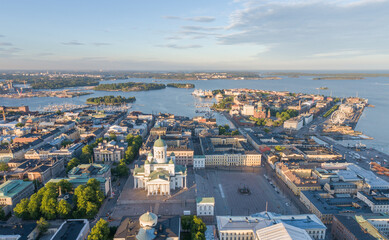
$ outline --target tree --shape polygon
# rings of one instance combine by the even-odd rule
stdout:
[[[98,209],[99,209],[97,205],[95,203],[88,201],[87,204],[86,210],[86,214],[87,218],[92,218],[98,213]]]
[[[281,151],[285,149],[286,148],[279,145],[276,145],[275,148],[276,151]]]
[[[198,232],[205,233],[206,229],[206,225],[205,224],[202,220],[203,219],[201,219],[196,216],[193,217],[192,228],[191,226],[192,233],[194,232]]]
[[[66,139],[67,140],[62,141],[61,145],[62,147],[66,147],[66,146],[71,144],[74,143],[70,140]]]
[[[193,218],[193,216],[183,216],[182,215],[181,220],[182,229],[187,231],[190,230],[191,225]]]
[[[121,162],[116,168],[116,172],[118,176],[122,177],[124,176],[128,176],[129,172],[129,168],[127,166],[124,162]]]
[[[83,162],[88,162],[91,158],[93,154],[93,147],[91,145],[87,145],[83,147],[82,150],[81,159],[82,157]]]
[[[30,217],[28,208],[29,200],[30,199],[27,198],[23,199],[15,206],[14,211],[15,215],[20,218],[24,219],[28,219]]]
[[[69,171],[80,164],[80,160],[77,158],[72,158],[69,162],[66,168],[67,173]]]
[[[100,182],[94,178],[92,178],[88,180],[87,185],[88,186],[92,187],[95,191],[100,190]]]
[[[30,200],[28,206],[29,213],[31,218],[36,219],[38,219],[39,218],[41,214],[40,213],[40,206],[42,198],[42,195],[37,194],[39,193],[34,193],[30,198]]]
[[[9,167],[7,163],[3,162],[1,162],[0,165],[0,171],[1,171],[5,172],[9,170]]]
[[[72,209],[70,204],[65,200],[61,200],[58,204],[57,208],[57,212],[61,218],[65,218],[69,217]]]
[[[15,125],[17,127],[23,127],[24,125],[24,124],[20,122]]]
[[[42,215],[48,219],[50,220],[56,218],[57,200],[53,198],[45,198],[45,196],[42,200],[41,211]]]
[[[57,201],[58,194],[57,193],[57,187],[55,183],[51,184],[52,183],[49,183],[45,185],[46,190],[43,195],[40,209],[41,213],[45,218],[50,220],[56,218],[56,210],[58,202]]]
[[[6,219],[5,211],[4,210],[2,206],[0,206],[0,219],[1,221],[5,221]]]
[[[57,187],[59,188],[60,187],[62,192],[65,192],[66,193],[71,191],[72,189],[72,184],[68,181],[63,179],[61,180],[57,183]]]
[[[110,133],[109,136],[109,140],[115,140],[116,142],[117,138],[117,137],[115,133]]]
[[[75,217],[85,217],[92,218],[96,214],[104,199],[104,195],[100,188],[100,183],[95,179],[90,179],[86,185],[81,185],[76,188],[74,192],[74,199],[76,203],[76,211],[74,214]]]
[[[107,240],[109,236],[110,230],[108,226],[108,224],[104,219],[100,219],[92,229],[89,236],[88,235],[88,240]]]
[[[201,232],[195,232],[197,233],[192,233],[192,240],[205,240],[205,234]]]
[[[37,227],[40,233],[45,233],[48,229],[50,225],[42,216],[36,223],[37,223]]]

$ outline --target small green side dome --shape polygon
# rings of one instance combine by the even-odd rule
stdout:
[[[171,158],[169,161],[169,164],[174,164],[173,160]]]
[[[167,146],[166,142],[162,139],[161,138],[160,136],[159,139],[156,140],[154,144],[154,147],[163,147]]]
[[[145,164],[149,164],[151,163],[147,160],[146,159]]]
[[[170,155],[171,156],[175,156],[175,155],[173,151]]]
[[[148,156],[152,156],[151,157],[154,155],[150,152],[149,151]]]

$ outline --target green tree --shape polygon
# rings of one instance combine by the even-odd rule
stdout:
[[[46,190],[43,195],[40,209],[41,213],[45,218],[50,220],[56,218],[57,199],[58,195],[57,191],[57,187],[55,183],[51,184],[52,183],[49,183],[45,185]]]
[[[61,200],[58,204],[57,208],[57,212],[61,218],[65,218],[69,217],[72,209],[70,204],[65,200]]]
[[[128,176],[129,172],[129,168],[127,166],[124,162],[121,162],[116,168],[116,173],[119,174],[117,175],[121,177]]]
[[[70,140],[66,139],[67,140],[62,141],[61,145],[62,147],[66,147],[66,146],[71,144],[74,143]]]
[[[192,233],[192,240],[205,240],[205,234],[202,232],[195,232],[197,233]]]
[[[206,229],[206,226],[202,220],[203,219],[201,219],[196,216],[194,216],[193,219],[192,228],[191,226],[192,233],[194,232],[198,232],[205,233]]]
[[[41,211],[42,215],[48,219],[51,220],[56,218],[57,200],[53,198],[45,198],[45,196],[42,200]]]
[[[80,160],[77,158],[72,158],[67,165],[66,169],[67,173],[69,171],[80,164]]]
[[[100,183],[97,179],[93,178],[92,178],[88,180],[87,185],[88,186],[92,187],[95,191],[100,190]]]
[[[77,214],[81,217],[85,215],[86,213],[87,200],[84,194],[85,185],[81,185],[77,187],[74,192],[74,199],[76,203],[77,210]]]
[[[86,210],[86,214],[87,218],[93,218],[98,212],[99,207],[94,203],[89,201],[88,200]]]
[[[42,195],[37,194],[39,193],[34,193],[30,198],[30,200],[28,206],[29,213],[31,218],[33,219],[37,219],[39,218],[41,214],[40,213],[40,206],[42,198]]]
[[[30,199],[27,198],[23,199],[15,206],[14,211],[15,215],[20,218],[24,219],[28,219],[30,217],[28,208],[29,200]]]
[[[109,236],[110,230],[108,226],[108,224],[104,219],[100,219],[92,229],[88,237],[88,240],[107,240]]]
[[[275,148],[276,151],[281,151],[285,149],[286,148],[279,145],[276,145]]]
[[[0,219],[1,221],[5,221],[6,219],[5,211],[4,210],[2,206],[0,206]]]
[[[1,162],[0,165],[0,171],[1,171],[5,172],[9,170],[9,167],[7,163],[3,162]]]
[[[192,214],[191,216],[183,216],[181,217],[181,221],[182,229],[187,231],[190,230],[193,218]]]
[[[116,142],[117,138],[117,137],[115,133],[110,133],[109,136],[109,140],[115,140]]]
[[[57,187],[59,188],[60,186],[62,193],[67,193],[71,191],[72,189],[72,184],[68,181],[63,179],[61,180],[57,183]]]
[[[91,158],[93,154],[93,146],[89,145],[87,145],[83,147],[82,150],[81,159],[82,157],[83,162],[89,162],[89,161]]]
[[[36,223],[37,223],[37,227],[40,233],[42,233],[42,234],[46,232],[48,229],[50,225],[42,216]]]

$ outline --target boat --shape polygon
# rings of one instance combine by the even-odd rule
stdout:
[[[318,90],[328,90],[328,87],[318,87],[320,88],[315,88]]]

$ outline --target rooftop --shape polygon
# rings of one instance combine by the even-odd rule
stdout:
[[[196,199],[196,203],[199,204],[199,203],[202,204],[215,204],[215,199],[212,197],[197,197]]]
[[[363,202],[355,198],[349,197],[340,197],[334,198],[330,196],[327,192],[321,191],[301,191],[300,194],[305,196],[315,207],[317,209],[323,214],[337,214],[342,212],[367,213],[371,213],[370,208]],[[328,196],[327,198],[322,196]]]
[[[0,185],[0,196],[5,197],[11,197],[11,198],[31,185],[33,185],[33,183],[29,181],[17,180],[9,180],[4,183]]]
[[[76,239],[79,234],[86,224],[90,225],[89,224],[87,220],[79,219],[81,220],[68,220],[62,224],[55,234],[51,239],[52,240],[59,240]]]
[[[157,225],[152,229],[152,232],[148,231],[147,233],[144,229],[140,228],[139,217],[131,216],[133,217],[124,217],[121,222],[115,234],[114,239],[138,240],[137,235],[146,234],[150,233],[154,234],[156,233],[154,240],[159,240],[176,237],[180,236],[180,216],[162,216],[158,217]]]

